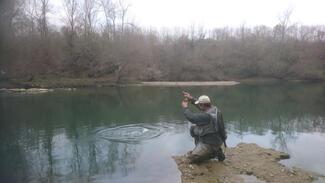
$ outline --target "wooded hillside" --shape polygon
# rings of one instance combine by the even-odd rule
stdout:
[[[194,25],[186,29],[179,29],[160,31],[142,28],[128,21],[127,14],[130,6],[122,1],[113,2],[112,0],[62,0],[65,10],[62,20],[64,26],[59,26],[49,21],[49,15],[55,15],[55,11],[50,6],[51,0],[2,0],[0,6],[0,62],[1,78],[17,78],[25,80],[32,80],[36,78],[89,78],[108,77],[117,82],[123,82],[143,80],[149,81],[154,80],[225,80],[255,78],[267,78],[321,80],[325,79],[325,25],[308,26],[292,23],[290,19],[291,11],[284,12],[276,26],[270,27],[260,25],[253,27],[241,26],[236,28],[226,27],[208,30]]]

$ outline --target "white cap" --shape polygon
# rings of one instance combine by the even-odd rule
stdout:
[[[204,95],[203,95],[201,96],[200,96],[196,102],[194,103],[196,104],[200,104],[198,103],[203,104],[211,103],[210,98],[208,96]]]

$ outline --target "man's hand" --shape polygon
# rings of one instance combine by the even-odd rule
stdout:
[[[188,101],[186,97],[182,102],[181,105],[183,108],[187,108],[188,106]]]
[[[190,94],[190,93],[184,91],[182,92],[184,97],[187,99],[192,100],[193,98]]]

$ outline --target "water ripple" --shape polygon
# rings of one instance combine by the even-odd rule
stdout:
[[[145,124],[129,124],[131,125],[126,125],[98,130],[96,133],[98,137],[111,141],[123,142],[130,143],[134,143],[154,138],[160,136],[164,131],[163,129],[158,126],[156,126]]]
[[[102,128],[95,131],[96,137],[98,138],[102,138],[111,141],[129,143],[137,143],[146,140],[152,139],[157,137],[161,135],[166,132],[175,132],[180,131],[176,129],[182,129],[182,127],[184,123],[180,124],[181,123],[163,123],[149,124],[142,123],[138,124],[131,124],[108,128]]]

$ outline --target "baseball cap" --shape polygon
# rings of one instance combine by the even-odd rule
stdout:
[[[204,95],[202,95],[202,97],[201,95],[195,103],[196,104],[204,104],[211,103],[210,98],[208,96]]]

